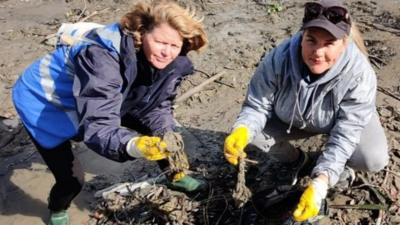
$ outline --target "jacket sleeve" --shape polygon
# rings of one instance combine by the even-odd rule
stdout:
[[[169,100],[165,100],[165,101],[145,115],[140,118],[139,119],[143,125],[145,125],[150,130],[152,135],[157,136],[163,136],[167,131],[171,131],[175,129],[175,124],[172,111],[172,102]]]
[[[74,79],[74,92],[79,119],[79,130],[84,142],[89,148],[106,157],[115,161],[125,161],[132,158],[126,153],[126,145],[130,139],[138,134],[120,126],[121,122],[120,113],[122,98],[121,90],[123,82],[120,73],[120,67],[117,58],[105,49],[93,45],[82,50],[75,58],[75,63],[76,75]]]
[[[233,129],[241,125],[244,125],[249,128],[249,141],[251,142],[257,134],[261,132],[267,122],[267,118],[271,117],[275,95],[277,88],[277,74],[275,68],[280,66],[275,57],[277,53],[276,49],[275,49],[262,59],[249,84],[247,94],[240,113],[233,127]]]
[[[333,128],[330,132],[329,137],[322,154],[318,159],[317,164],[312,173],[313,175],[326,172],[329,177],[329,185],[332,186],[337,183],[340,175],[343,172],[345,165],[352,155],[356,147],[360,140],[362,130],[367,125],[375,111],[375,102],[377,83],[375,73],[371,70],[361,72],[362,76],[357,77],[352,87],[350,87],[339,105],[339,111]]]

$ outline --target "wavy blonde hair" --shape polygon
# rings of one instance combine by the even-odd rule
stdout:
[[[355,22],[352,22],[350,33],[350,36],[352,40],[353,40],[356,45],[364,55],[368,57],[368,51],[364,43],[364,40],[362,36],[360,31],[359,31],[358,27]]]
[[[134,39],[136,48],[139,49],[142,44],[141,39],[143,34],[147,32],[151,32],[153,28],[163,23],[169,24],[172,28],[176,29],[183,38],[183,42],[182,53],[186,54],[188,52],[192,50],[198,51],[202,49],[207,45],[208,41],[202,22],[202,19],[197,19],[193,10],[183,8],[176,3],[168,0],[153,0],[148,3],[143,1],[134,5],[133,9],[122,17],[120,23],[124,32],[130,34],[132,34]]]

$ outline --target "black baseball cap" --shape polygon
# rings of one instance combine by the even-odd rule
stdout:
[[[314,2],[309,2],[305,4],[305,12],[303,20],[302,30],[313,27],[321,28],[327,31],[332,34],[335,38],[340,39],[349,36],[351,28],[351,23],[350,16],[347,10],[342,1],[338,0],[321,0]]]

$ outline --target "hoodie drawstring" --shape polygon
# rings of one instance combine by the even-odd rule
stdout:
[[[294,117],[296,112],[296,108],[298,110],[302,124],[300,128],[298,129],[304,129],[306,126],[305,122],[302,116],[301,109],[300,111],[299,95],[301,90],[301,86],[300,82],[299,82],[295,98],[296,98],[295,104],[294,105],[292,114],[290,123],[288,129],[286,130],[287,134],[289,134],[291,133],[291,129],[294,122]]]
[[[318,89],[319,85],[317,84],[313,91],[311,99],[311,108],[310,106],[311,112],[311,123],[314,123],[312,122],[314,119],[314,112],[315,96]]]

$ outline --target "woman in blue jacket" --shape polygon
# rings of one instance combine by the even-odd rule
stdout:
[[[120,22],[91,29],[83,34],[79,29],[66,31],[61,34],[56,50],[37,60],[26,69],[13,88],[13,102],[22,121],[38,150],[54,176],[56,181],[50,192],[48,208],[52,211],[49,224],[57,225],[70,223],[66,211],[72,200],[81,190],[83,183],[83,173],[71,150],[71,140],[83,141],[89,148],[110,159],[121,162],[143,157],[149,160],[165,161],[166,155],[163,150],[167,145],[159,138],[167,131],[174,130],[174,124],[171,106],[176,93],[176,89],[183,77],[193,72],[193,65],[186,55],[189,51],[202,49],[208,42],[202,23],[189,12],[173,2],[162,1],[158,2],[136,4],[132,11],[123,16]],[[187,175],[178,177],[171,184],[188,191],[196,191],[202,183]]]

